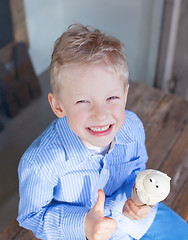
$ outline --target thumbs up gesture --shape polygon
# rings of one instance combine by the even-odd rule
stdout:
[[[100,189],[99,191],[98,189],[98,198],[96,203],[92,209],[87,213],[85,218],[84,227],[85,235],[88,240],[106,240],[110,239],[112,235],[115,231],[117,225],[116,221],[111,218],[107,217],[104,216],[104,208],[105,196],[104,191]]]

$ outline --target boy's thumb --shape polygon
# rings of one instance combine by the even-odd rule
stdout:
[[[104,191],[101,189],[99,189],[98,192],[98,196],[97,201],[94,207],[94,210],[98,212],[99,213],[104,216],[104,209],[105,195]]]

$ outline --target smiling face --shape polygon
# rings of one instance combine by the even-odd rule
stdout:
[[[83,142],[87,147],[97,146],[99,147],[106,146],[111,143],[117,133],[122,126],[125,120],[125,109],[128,87],[125,90],[125,84],[118,76],[115,71],[110,70],[105,64],[96,64],[94,65],[90,65],[86,67],[75,67],[68,70],[70,71],[65,71],[63,75],[63,85],[58,97],[51,95],[51,100],[50,100],[53,111],[55,109],[62,113],[59,115],[54,111],[58,117],[66,115],[70,128]]]

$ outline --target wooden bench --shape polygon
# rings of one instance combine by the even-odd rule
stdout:
[[[147,86],[140,83],[135,83],[131,85],[128,98],[127,109],[131,110],[138,114],[144,124],[146,133],[146,146],[148,151],[149,159],[147,166],[149,168],[158,169],[168,174],[172,178],[171,183],[171,192],[167,199],[164,202],[174,210],[188,222],[188,102],[177,96],[166,94],[159,90]],[[18,226],[16,219],[0,234],[0,240],[32,240],[36,239],[31,231],[26,230]]]

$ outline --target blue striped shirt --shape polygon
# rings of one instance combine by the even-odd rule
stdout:
[[[113,217],[118,223],[116,230],[111,239],[130,239],[134,238],[138,239],[143,236],[152,223],[156,213],[157,206],[153,207],[151,212],[145,219],[134,221],[123,215],[122,210],[125,201],[130,197],[133,184],[137,175],[140,171],[145,169],[145,165],[148,158],[145,146],[145,135],[143,125],[137,116],[130,111],[126,111],[126,119],[124,125],[115,136],[113,149],[104,156],[92,153],[74,133],[70,130],[66,117],[55,120],[31,145],[24,154],[20,161],[18,170],[19,176],[19,190],[20,196],[18,221],[20,225],[27,229],[32,230],[36,237],[42,239],[85,239],[84,230],[84,219],[87,212],[93,207],[96,202],[98,194],[98,189],[103,189],[106,197],[104,209],[105,216]]]

